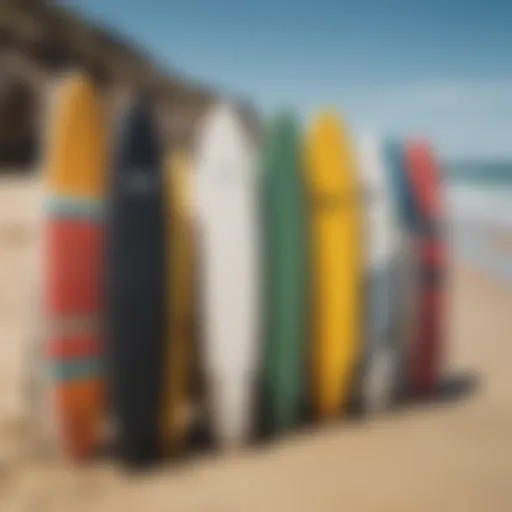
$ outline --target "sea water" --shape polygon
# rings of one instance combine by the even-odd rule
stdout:
[[[448,221],[450,239],[453,249],[457,255],[481,267],[502,279],[512,284],[512,254],[499,250],[492,243],[492,238],[498,236],[509,236],[512,242],[512,159],[508,162],[492,162],[444,164],[444,190]]]

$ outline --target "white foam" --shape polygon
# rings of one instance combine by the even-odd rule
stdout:
[[[491,187],[483,185],[456,184],[448,187],[446,192],[447,212],[449,218],[456,223],[473,224],[476,226],[512,229],[512,187],[507,185]]]

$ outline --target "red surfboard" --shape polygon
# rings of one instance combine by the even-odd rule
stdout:
[[[446,256],[446,247],[443,234],[444,220],[444,213],[441,194],[441,180],[440,167],[430,146],[424,141],[411,141],[406,146],[406,164],[420,216],[418,237],[420,265],[420,316],[417,339],[414,344],[411,363],[411,382],[413,395],[420,397],[431,397],[435,392],[440,378],[443,356],[444,279]]]
[[[48,374],[56,423],[62,451],[74,460],[81,460],[93,454],[100,443],[105,409],[105,376],[102,320],[103,312],[104,221],[107,153],[105,127],[99,94],[89,78],[80,73],[65,76],[56,90],[47,127],[48,139],[44,149],[42,165],[45,179],[44,242],[44,266],[45,360]]]

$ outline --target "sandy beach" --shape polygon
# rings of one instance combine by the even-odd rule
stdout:
[[[135,476],[126,474],[106,458],[80,469],[53,458],[34,453],[23,381],[26,359],[25,340],[29,334],[30,314],[27,307],[30,260],[36,244],[38,185],[29,179],[2,179],[0,186],[0,512],[121,512],[142,511],[217,512],[288,511],[407,512],[512,510],[512,392],[510,362],[512,358],[512,290],[496,278],[453,258],[449,270],[449,293],[447,299],[447,359],[446,382],[437,400],[433,403],[412,406],[379,419],[366,422],[344,421],[312,431],[293,433],[270,445],[255,447],[234,455],[198,455],[179,464],[170,464],[148,474]]]
[[[494,234],[490,237],[490,241],[494,249],[500,252],[508,257],[512,254],[512,236],[510,232],[501,231]]]

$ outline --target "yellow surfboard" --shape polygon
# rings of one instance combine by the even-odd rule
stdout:
[[[50,103],[44,159],[45,163],[45,183],[50,193],[70,197],[95,200],[99,197],[104,198],[106,187],[106,161],[107,157],[106,144],[106,122],[100,107],[95,89],[85,74],[78,72],[64,77],[56,90]]]
[[[361,209],[355,164],[349,136],[345,127],[335,113],[327,111],[321,114],[314,120],[308,135],[306,145],[306,168],[310,206],[310,240],[312,307],[311,355],[312,405],[317,419],[335,418],[347,403],[358,357],[360,353],[362,305],[362,236]]]
[[[164,430],[163,434],[165,451],[170,454],[175,454],[183,449],[190,424],[194,350],[194,266],[193,223],[192,178],[189,159],[185,151],[175,151],[168,157],[166,169],[167,216],[170,222],[169,227],[170,236],[169,241],[170,266],[168,290],[169,308],[167,359],[165,378]]]

